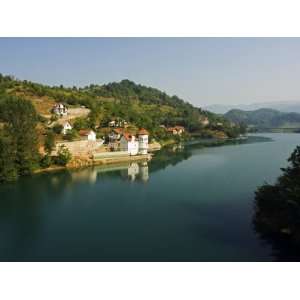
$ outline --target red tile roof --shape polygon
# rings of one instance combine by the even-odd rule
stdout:
[[[121,134],[123,131],[123,129],[121,128],[115,128],[113,131],[119,134]]]
[[[132,137],[132,135],[130,133],[126,132],[124,133],[123,134],[123,135],[127,141],[130,141]]]
[[[89,135],[92,130],[80,130],[79,133],[81,136],[85,136]]]
[[[142,128],[138,131],[139,136],[140,135],[149,135],[149,133],[146,129]]]
[[[174,127],[170,127],[166,129],[168,132],[179,131],[180,130],[184,131],[186,129],[182,126],[176,126]]]

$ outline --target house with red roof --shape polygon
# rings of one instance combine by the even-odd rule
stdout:
[[[120,141],[120,150],[122,151],[126,151],[130,154],[128,155],[137,155],[139,150],[139,144],[135,136],[125,132],[126,133],[123,133],[121,138]]]
[[[171,127],[167,128],[167,132],[168,132],[174,135],[182,135],[180,134],[184,133],[185,129],[183,126],[178,126],[178,125],[174,127]]]
[[[123,132],[120,141],[120,150],[122,151],[126,151],[131,155],[143,154],[147,154],[148,150],[148,138],[149,134],[147,130],[143,128],[138,131],[137,136],[131,134],[127,132]]]
[[[79,135],[83,138],[89,141],[96,141],[96,134],[93,130],[89,129],[87,130],[81,130],[79,131]]]

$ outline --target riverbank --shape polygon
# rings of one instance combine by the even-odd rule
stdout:
[[[43,169],[39,169],[34,172],[35,174],[47,172],[52,172],[67,169],[77,169],[99,165],[109,165],[129,162],[138,161],[147,161],[151,160],[154,154],[153,153],[169,146],[182,144],[187,146],[200,145],[204,147],[213,147],[225,145],[229,143],[245,141],[246,138],[236,138],[232,139],[216,138],[208,138],[206,139],[193,139],[180,141],[172,140],[174,139],[158,143],[158,142],[150,144],[149,153],[144,155],[137,155],[131,156],[126,153],[110,152],[104,152],[96,154],[92,156],[74,156],[70,162],[65,166],[53,165],[47,168]]]
[[[125,155],[110,157],[95,158],[93,157],[75,157],[65,166],[63,166],[53,165],[47,168],[41,169],[37,169],[34,173],[36,174],[50,172],[58,171],[66,169],[71,169],[69,170],[77,169],[94,166],[104,165],[108,165],[124,163],[128,162],[147,161],[151,160],[153,155],[151,154],[146,154],[144,155],[134,155],[136,156]]]

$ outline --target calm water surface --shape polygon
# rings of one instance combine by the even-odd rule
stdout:
[[[278,259],[272,246],[258,237],[252,226],[254,192],[257,186],[262,184],[266,181],[272,183],[280,173],[280,167],[286,166],[286,160],[300,140],[300,134],[262,134],[273,141],[261,139],[256,136],[241,144],[209,148],[202,148],[195,145],[158,152],[150,163],[139,164],[135,163],[116,166],[110,166],[105,169],[99,167],[70,172],[63,172],[37,175],[31,178],[23,178],[15,184],[0,185],[0,261],[7,261],[172,261],[269,261]]]

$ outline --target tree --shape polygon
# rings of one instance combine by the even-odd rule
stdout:
[[[56,156],[55,161],[57,165],[66,166],[69,161],[71,160],[72,156],[69,150],[63,145],[59,149],[57,157]]]
[[[73,126],[76,130],[85,129],[88,127],[87,120],[83,118],[76,118],[74,122]]]
[[[73,141],[77,136],[77,131],[73,129],[71,130],[67,130],[67,131],[63,138],[66,140],[71,141]]]
[[[40,166],[43,168],[47,168],[50,167],[51,163],[52,163],[52,159],[50,155],[48,154],[47,154],[44,156],[43,157],[40,162]]]
[[[53,132],[57,134],[61,134],[62,130],[63,130],[63,126],[60,124],[55,124],[52,129],[53,129]]]
[[[30,101],[20,98],[8,96],[5,100],[1,102],[0,109],[0,119],[5,123],[4,127],[4,131],[12,142],[14,152],[16,153],[15,162],[19,175],[27,175],[32,173],[38,166],[40,158],[38,150],[38,142],[36,128],[38,116],[34,107]]]
[[[13,181],[17,179],[18,177],[18,172],[16,164],[16,154],[14,142],[11,138],[7,136],[1,135],[0,138],[0,182],[7,181]]]
[[[45,151],[50,155],[55,145],[55,136],[53,132],[49,130],[48,131],[46,134],[45,140],[44,143]]]
[[[280,236],[285,236],[295,244],[300,247],[300,148],[298,145],[291,155],[288,160],[290,164],[287,168],[282,168],[283,174],[278,179],[274,185],[265,184],[257,189],[255,200],[255,214],[254,223],[258,232],[265,236],[273,237],[273,235]]]

